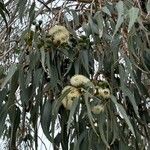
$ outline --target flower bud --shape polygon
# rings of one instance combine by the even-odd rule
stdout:
[[[84,85],[88,83],[89,81],[90,83],[90,79],[89,79],[86,77],[82,75],[81,75],[77,74],[79,75],[74,75],[70,80],[71,85],[76,86],[74,87],[79,87]]]

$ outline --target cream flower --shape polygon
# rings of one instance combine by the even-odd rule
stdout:
[[[53,26],[49,31],[49,34],[52,35],[56,33],[56,32],[60,32],[69,33],[67,29],[63,26],[57,25]]]
[[[86,77],[82,75],[78,75],[80,74],[76,75],[73,75],[75,76],[71,77],[70,81],[71,85],[76,86],[74,87],[78,87],[86,84],[89,82],[91,82],[89,81],[91,80]]]
[[[69,32],[64,26],[56,25],[49,30],[49,35],[52,37],[53,41],[54,44],[58,44],[67,43],[69,39]]]
[[[54,34],[53,39],[53,43],[56,44],[60,44],[67,43],[69,39],[69,36],[66,34],[62,32]]]
[[[76,100],[76,98],[77,98],[81,95],[77,88],[71,86],[67,86],[62,90],[62,94],[69,89],[70,89],[70,92],[66,95],[62,101],[62,103],[65,108],[70,110],[72,106],[74,100]]]
[[[104,88],[104,89],[100,87],[99,89],[98,87],[98,92],[99,96],[104,97],[102,98],[106,99],[110,98],[110,90],[108,88]]]
[[[73,100],[69,99],[68,99],[65,97],[62,101],[63,106],[67,109],[70,110],[73,104]]]
[[[95,114],[99,114],[104,111],[104,106],[102,105],[97,105],[93,107],[91,111]]]

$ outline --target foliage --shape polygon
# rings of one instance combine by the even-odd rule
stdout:
[[[43,131],[48,140],[51,142],[55,150],[59,149],[60,147],[64,150],[105,149],[120,150],[136,149],[134,150],[150,149],[150,0],[139,0],[135,1],[129,0],[124,1],[114,0],[103,0],[99,1],[81,0],[71,0],[63,1],[49,0],[45,1],[39,0],[36,1],[22,0],[15,1],[9,0],[4,3],[0,0],[0,88],[0,135],[3,139],[7,139],[9,149],[14,150],[26,147],[36,149],[38,148],[38,126],[41,125]],[[62,103],[68,97],[71,92],[69,88],[62,92],[65,86],[74,86],[70,84],[70,79],[77,74],[85,76],[88,82],[81,82],[80,86],[75,86],[78,96],[69,96],[73,98],[70,109],[66,109]],[[49,30],[56,24],[63,26],[69,31],[70,37],[62,40],[66,42],[59,41],[54,43],[53,41],[56,36],[52,37],[49,34]],[[64,36],[60,30],[57,35],[60,39],[59,33],[63,38]],[[106,97],[105,94],[112,94]]]

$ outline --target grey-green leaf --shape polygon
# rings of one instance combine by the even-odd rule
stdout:
[[[4,81],[1,86],[1,89],[3,89],[8,82],[12,77],[16,71],[17,69],[17,65],[15,64],[13,64],[10,68],[8,73]]]
[[[124,20],[124,10],[123,1],[119,1],[116,5],[116,8],[118,13],[118,17],[117,22],[113,36],[114,36],[123,22]]]
[[[122,105],[117,102],[116,98],[112,95],[111,98],[115,105],[117,106],[119,111],[126,122],[128,124],[129,128],[134,136],[135,136],[135,133],[132,125],[127,115],[125,110]]]
[[[129,11],[129,16],[130,22],[129,20],[128,32],[129,32],[138,18],[139,10],[138,8],[132,7]]]
[[[146,7],[148,12],[149,14],[150,12],[150,0],[148,0]]]

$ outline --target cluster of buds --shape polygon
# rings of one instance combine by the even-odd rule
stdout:
[[[90,79],[82,75],[78,74],[79,75],[74,75],[72,78],[71,76],[70,83],[72,85],[64,87],[63,91],[62,89],[62,95],[65,91],[69,90],[69,92],[64,98],[62,101],[63,106],[67,109],[70,110],[73,104],[74,100],[76,100],[82,96],[83,94],[83,93],[82,89],[88,86],[93,89],[91,94],[97,97],[101,100],[105,100],[109,99],[111,94],[110,89],[107,82],[102,81],[97,83],[96,85],[92,83]],[[104,107],[105,108],[103,104],[98,104],[91,107],[91,111],[95,114],[99,114],[104,111]],[[95,86],[90,86],[93,85]]]
[[[94,95],[96,96],[103,101],[110,99],[111,95],[111,94],[108,82],[106,81],[97,81],[96,85],[95,86],[95,91]],[[105,110],[105,106],[102,104],[98,104],[94,106],[93,106],[91,110],[94,114],[99,114]]]
[[[68,86],[64,87],[64,89],[62,90],[62,94],[64,94],[64,91],[65,93],[68,89],[69,91],[69,92],[64,98],[62,101],[63,106],[67,109],[70,110],[73,104],[74,100],[77,100],[81,95],[81,94],[78,89],[72,86]]]
[[[53,26],[51,29],[50,27],[49,34],[50,36],[52,41],[55,45],[60,44],[67,43],[69,40],[69,32],[64,26],[57,25]]]
[[[82,95],[80,90],[80,86],[81,87],[88,83],[89,82],[91,82],[89,81],[91,80],[86,77],[82,75],[74,75],[70,80],[70,82],[71,86],[68,86],[64,87],[63,91],[62,89],[62,94],[68,90],[70,90],[68,94],[66,95],[62,101],[63,106],[67,109],[70,110],[73,104],[74,100],[76,100]]]
[[[96,90],[95,95],[103,99],[109,99],[111,95],[111,94],[108,82],[106,81],[98,81],[97,85],[95,86]]]
[[[74,75],[70,80],[71,85],[75,87],[81,87],[87,84],[88,83],[90,83],[90,79],[89,79],[86,77],[82,75]]]

